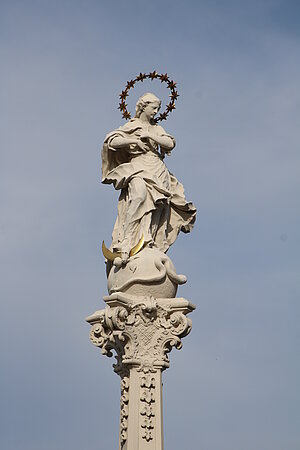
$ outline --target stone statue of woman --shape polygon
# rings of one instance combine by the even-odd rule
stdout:
[[[108,134],[104,142],[102,153],[102,182],[106,184],[113,184],[115,189],[121,191],[118,204],[118,216],[113,230],[112,237],[111,251],[120,253],[122,260],[125,265],[132,249],[143,237],[145,247],[156,248],[165,254],[168,249],[175,241],[180,231],[190,232],[195,221],[196,210],[193,204],[185,199],[183,187],[167,168],[164,162],[165,155],[169,155],[175,146],[175,139],[164,130],[161,126],[156,124],[155,117],[161,107],[161,102],[153,93],[146,93],[140,97],[136,105],[136,112],[135,117],[116,130]]]

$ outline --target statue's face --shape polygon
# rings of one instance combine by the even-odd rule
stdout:
[[[160,103],[155,101],[155,102],[148,103],[144,109],[142,115],[143,113],[148,120],[153,119],[159,110],[160,108]]]

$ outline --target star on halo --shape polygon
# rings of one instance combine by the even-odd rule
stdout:
[[[177,100],[177,99],[179,96],[178,92],[174,90],[173,90],[170,96],[169,94],[169,96],[172,100],[173,101]]]
[[[124,111],[122,117],[125,119],[130,119],[131,117],[130,113],[128,111]]]
[[[145,73],[141,73],[136,77],[136,81],[140,81],[143,82],[147,77]]]
[[[134,87],[135,81],[133,80],[131,80],[127,82],[126,89],[129,89]]]
[[[167,73],[166,74],[162,74],[158,77],[160,78],[161,82],[167,82],[169,79]]]
[[[128,105],[126,104],[124,100],[122,100],[119,104],[118,110],[119,108],[121,111],[125,111]]]
[[[170,102],[167,106],[167,112],[171,112],[172,110],[176,109],[175,104],[171,102],[171,104]]]
[[[167,118],[168,113],[166,111],[162,113],[160,113],[160,114],[158,118],[158,119],[162,121],[162,120],[166,120]]]
[[[127,90],[123,90],[119,96],[119,97],[121,100],[125,100],[128,95],[128,91]]]
[[[176,83],[172,80],[168,82],[168,87],[171,89],[175,89],[176,88],[176,84],[178,83]]]
[[[151,80],[152,80],[158,77],[158,73],[155,71],[149,73],[149,78],[151,78]]]

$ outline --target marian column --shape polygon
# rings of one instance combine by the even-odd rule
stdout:
[[[196,307],[186,299],[176,297],[178,285],[186,283],[186,276],[177,274],[171,259],[165,253],[175,241],[180,231],[190,232],[195,221],[196,210],[193,204],[186,200],[183,187],[165,165],[164,158],[175,148],[175,139],[157,123],[166,119],[169,112],[175,109],[175,102],[178,96],[175,83],[165,74],[159,74],[155,71],[147,74],[142,73],[133,80],[129,81],[120,96],[120,108],[125,119],[129,119],[125,124],[107,135],[102,150],[102,183],[113,184],[114,188],[120,190],[117,219],[112,234],[112,242],[109,250],[103,242],[102,248],[106,263],[109,296],[104,297],[106,308],[98,311],[85,319],[91,324],[90,338],[93,344],[101,348],[104,355],[111,356],[115,351],[116,361],[114,371],[121,377],[121,401],[119,450],[163,450],[162,391],[162,371],[169,367],[168,353],[174,347],[181,348],[181,339],[191,331],[191,320],[186,316]],[[135,115],[132,119],[125,102],[129,92],[137,82],[146,79],[157,79],[166,83],[171,92],[171,100],[165,111],[158,115],[162,103],[154,94],[146,93],[137,102]]]

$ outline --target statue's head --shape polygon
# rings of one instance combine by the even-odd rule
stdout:
[[[153,94],[151,93],[144,93],[138,100],[136,104],[136,111],[135,118],[139,118],[141,114],[149,104],[156,104],[157,108],[157,112],[160,109],[161,105],[161,100]]]

